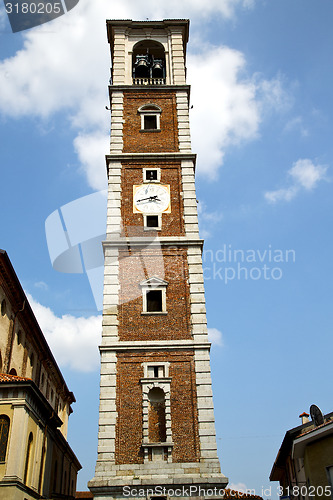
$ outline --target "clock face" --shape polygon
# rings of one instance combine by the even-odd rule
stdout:
[[[163,185],[155,183],[148,183],[140,185],[133,186],[133,206],[134,212],[146,213],[150,214],[166,212],[170,212],[170,187],[167,185]]]

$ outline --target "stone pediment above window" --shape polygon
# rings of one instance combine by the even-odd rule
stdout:
[[[146,104],[141,106],[138,110],[138,112],[141,117],[141,131],[160,131],[160,116],[162,112],[162,108],[155,104],[149,103],[151,104]]]
[[[156,113],[160,113],[162,112],[162,108],[159,106],[155,104],[146,104],[139,107],[138,111],[139,113],[143,112],[147,113],[151,112]]]
[[[140,285],[143,288],[157,288],[164,287],[168,286],[168,282],[162,279],[155,276],[141,282]]]
[[[142,288],[143,306],[142,314],[166,314],[166,289],[168,285],[168,282],[158,277],[154,276],[150,278],[141,282],[140,287]]]

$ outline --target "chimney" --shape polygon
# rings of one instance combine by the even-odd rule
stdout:
[[[299,418],[302,418],[302,425],[303,425],[309,422],[309,414],[308,414],[305,412],[303,412],[300,416],[299,414]]]

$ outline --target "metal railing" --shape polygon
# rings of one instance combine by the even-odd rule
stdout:
[[[165,85],[166,81],[165,78],[133,78],[133,85]]]

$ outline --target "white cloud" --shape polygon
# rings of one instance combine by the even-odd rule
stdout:
[[[191,102],[193,106],[191,113],[192,148],[198,155],[198,173],[207,174],[212,180],[216,177],[218,169],[222,166],[225,153],[228,148],[257,138],[259,134],[259,127],[264,115],[270,112],[283,112],[291,106],[291,94],[284,89],[282,77],[277,77],[271,80],[265,80],[256,73],[250,79],[245,75],[246,61],[242,53],[227,47],[217,47],[201,44],[197,40],[195,45],[202,52],[189,55],[187,60],[188,70],[188,80],[191,84]]]
[[[214,328],[208,328],[208,338],[211,343],[222,347],[223,345],[223,339],[222,334],[218,329]]]
[[[254,6],[255,0],[206,0],[203,4],[202,0],[184,0],[180,2],[177,0],[160,1],[152,0],[139,0],[133,4],[132,0],[123,1],[124,7],[129,17],[135,19],[147,18],[152,19],[175,18],[189,18],[193,21],[199,21],[203,18],[213,14],[228,18],[234,18],[237,8],[250,8]],[[115,1],[115,4],[120,3]]]
[[[99,354],[98,347],[101,338],[102,320],[102,316],[92,316],[88,318],[81,317],[77,318],[71,315],[64,315],[61,317],[57,317],[50,308],[46,307],[35,301],[31,295],[27,294],[28,299],[46,339],[57,362],[62,367],[67,367],[75,371],[84,372],[89,372],[98,369],[99,365]]]
[[[39,281],[34,284],[35,287],[43,290],[48,290],[48,285],[43,281]]]
[[[110,17],[109,0],[98,0],[92,3],[87,0],[81,0],[77,6],[66,15],[32,30],[23,33],[25,46],[13,56],[3,61],[0,67],[1,91],[0,100],[0,110],[10,116],[38,115],[44,117],[63,109],[70,110],[74,125],[78,127],[97,125],[102,121],[108,123],[108,115],[105,110],[110,61],[108,44],[106,38],[105,19]],[[248,4],[245,0],[209,0],[203,5],[201,0],[167,1],[143,0],[135,2],[131,0],[115,0],[112,4],[112,18],[145,18],[146,11],[155,18],[171,17],[183,13],[194,17],[217,12],[227,17],[233,14],[236,6]]]
[[[105,172],[105,164],[104,155],[108,152],[107,141],[101,138],[108,135],[110,117],[104,106],[108,103],[107,84],[109,77],[110,58],[106,39],[105,20],[106,0],[92,3],[81,0],[77,6],[67,14],[56,20],[24,33],[24,47],[12,57],[8,58],[0,63],[0,113],[16,118],[35,116],[45,121],[56,113],[64,112],[69,126],[78,136],[75,145],[80,161],[85,156],[82,167],[89,185],[94,188],[101,189],[105,186],[101,180]],[[97,142],[102,149],[97,151]]]
[[[265,197],[267,201],[274,204],[275,203],[279,201],[289,201],[293,199],[297,194],[299,190],[298,186],[292,186],[288,188],[283,188],[273,191],[269,191],[265,193]]]
[[[79,134],[74,141],[74,146],[89,184],[93,189],[100,190],[107,189],[107,178],[104,152],[108,152],[109,140],[110,142],[109,135],[99,131],[88,134]]]
[[[0,106],[1,111],[11,116],[18,117],[34,115],[45,118],[56,112],[64,109],[74,111],[78,108],[80,112],[88,106],[91,115],[88,122],[82,122],[80,126],[90,125],[99,121],[104,111],[103,107],[96,117],[96,110],[100,109],[99,95],[103,84],[97,76],[104,74],[107,82],[108,59],[106,55],[97,57],[93,52],[92,46],[98,46],[96,39],[91,45],[86,42],[86,21],[83,16],[70,16],[71,22],[64,17],[52,23],[53,32],[47,31],[48,24],[24,34],[25,39],[23,49],[17,52],[15,56],[2,62],[0,68],[1,87]],[[95,106],[91,107],[89,99],[94,94]],[[84,117],[88,118],[88,110]],[[84,96],[85,102],[80,102]],[[104,95],[106,90],[104,86]]]
[[[326,180],[326,172],[328,167],[324,165],[315,165],[311,159],[299,159],[294,163],[292,167],[287,173],[289,178],[290,178],[291,184],[285,188],[281,188],[273,191],[267,191],[264,195],[267,201],[274,204],[280,201],[290,201],[303,189],[310,191],[316,187],[319,181]]]
[[[321,165],[316,165],[309,159],[300,159],[292,165],[293,166],[288,173],[292,178],[295,183],[301,186],[307,190],[311,190],[316,187],[319,181],[325,179],[325,175],[328,167]]]
[[[110,8],[109,0],[80,0],[79,4],[67,14],[52,22],[23,33],[24,43],[22,50],[0,63],[0,113],[17,118],[35,116],[45,120],[59,112],[64,112],[76,137],[74,145],[89,185],[95,189],[104,188],[104,154],[108,152],[107,138],[109,127],[109,114],[104,107],[108,103],[107,88],[110,62],[109,49],[106,39],[105,18],[155,19],[192,17],[194,38],[198,37],[200,22],[203,17],[220,15],[226,18],[235,16],[237,9],[253,7],[254,0],[208,0],[203,4],[201,0],[162,0],[158,3],[154,0],[115,0]],[[282,102],[284,98],[278,78],[269,83],[255,76],[251,79],[241,76],[245,68],[244,54],[230,48],[205,46],[201,39],[199,43],[195,43],[197,54],[188,56],[189,81],[192,86],[192,101],[194,105],[192,117],[193,150],[199,153],[198,171],[207,172],[212,179],[221,165],[227,148],[257,137],[262,110],[276,101]],[[203,137],[202,130],[211,132]]]
[[[293,99],[292,92],[287,90],[283,76],[279,75],[271,80],[265,80],[259,75],[254,75],[257,85],[258,98],[260,99],[260,107],[262,113],[273,112],[283,113],[289,110],[293,104]]]
[[[289,133],[293,131],[299,131],[302,137],[308,137],[309,133],[308,129],[304,125],[302,117],[298,116],[297,116],[287,122],[284,128],[284,132]]]
[[[198,202],[197,207],[199,222],[200,236],[206,239],[211,236],[211,230],[212,226],[216,231],[216,225],[223,217],[223,213],[216,211],[210,212],[207,208],[207,206],[202,200]]]
[[[228,489],[235,490],[233,491],[238,491],[242,493],[246,493],[250,491],[248,490],[247,486],[243,483],[229,483],[228,485]]]
[[[245,80],[241,81],[239,74],[244,68],[245,62],[243,55],[239,52],[226,47],[206,47],[202,53],[188,56],[188,80],[191,84],[191,100],[193,107],[191,114],[191,126],[193,145],[193,150],[198,153],[198,171],[208,173],[210,177],[214,178],[219,167],[222,163],[226,148],[243,140],[254,139],[257,135],[260,118],[258,108],[255,99],[256,88],[252,82]]]

